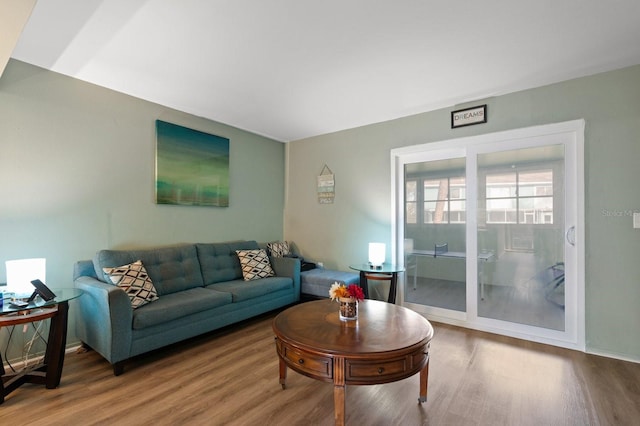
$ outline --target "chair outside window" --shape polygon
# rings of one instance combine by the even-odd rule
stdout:
[[[436,257],[440,254],[443,254],[448,252],[448,243],[444,243],[442,244],[435,244],[434,249],[434,257]]]

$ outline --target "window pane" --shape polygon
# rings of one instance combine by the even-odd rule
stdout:
[[[533,197],[531,198],[520,198],[520,210],[519,217],[520,223],[531,224],[553,224],[553,197]]]
[[[535,222],[535,213],[534,211],[529,209],[524,209],[526,210],[520,210],[518,218],[520,224],[534,224]]]
[[[424,202],[424,223],[432,223],[436,224],[441,223],[447,223],[447,201],[437,201],[433,202]]]
[[[424,223],[434,223],[433,220],[434,215],[436,207],[436,202],[425,202],[424,205]]]
[[[508,197],[516,197],[516,172],[513,173],[487,174],[486,179],[486,190],[487,198]]]
[[[534,199],[532,198],[521,198],[519,204],[520,209],[523,210],[533,210],[534,208]]]
[[[425,180],[423,185],[424,191],[424,201],[441,200],[448,200],[448,183],[447,179],[437,179],[435,180]]]
[[[408,202],[417,201],[417,181],[413,180],[406,182],[406,191],[405,200]]]
[[[466,201],[450,201],[450,210],[449,219],[450,223],[466,223]]]
[[[534,203],[534,208],[538,210],[539,210],[553,211],[553,198],[551,197],[538,197],[533,199]]]
[[[523,197],[532,196],[535,194],[535,187],[531,185],[524,185],[520,184],[519,187],[519,196]]]
[[[487,211],[487,223],[505,223],[506,217],[506,216],[503,211]]]
[[[464,187],[465,185],[465,177],[463,176],[460,176],[456,177],[452,177],[450,178],[450,182],[451,186],[459,186]]]
[[[505,199],[500,199],[488,200],[486,201],[487,205],[487,211],[504,210],[516,210],[516,198],[507,198]]]
[[[451,201],[450,204],[450,211],[453,212],[464,212],[466,208],[466,202],[461,200],[462,201]]]
[[[417,216],[416,203],[414,202],[407,202],[406,205],[405,219],[406,223],[412,224],[416,224],[417,222]]]
[[[453,177],[449,179],[450,183],[450,199],[462,199],[466,198],[466,194],[465,179],[464,177]]]
[[[520,172],[519,175],[520,196],[537,195],[553,195],[553,174],[552,170],[535,170],[537,171]]]
[[[553,195],[553,188],[552,184],[547,186],[537,186],[535,189],[535,195],[539,196],[548,195],[548,196]]]
[[[517,204],[515,198],[507,198],[503,199],[486,200],[487,222],[490,223],[516,223],[517,215],[516,208]]]

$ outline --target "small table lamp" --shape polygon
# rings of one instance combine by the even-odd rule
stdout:
[[[14,293],[16,298],[21,298],[28,297],[33,293],[34,288],[30,281],[37,279],[45,282],[46,270],[46,258],[34,258],[30,259],[11,260],[5,262],[7,278],[7,285],[6,292]]]
[[[369,243],[369,255],[368,257],[369,263],[372,268],[381,269],[385,259],[385,243]]]

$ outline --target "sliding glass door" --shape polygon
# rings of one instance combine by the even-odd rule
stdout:
[[[529,148],[477,154],[478,215],[477,220],[478,254],[488,254],[487,258],[479,261],[483,268],[479,271],[480,293],[478,300],[478,316],[562,331],[565,329],[565,309],[564,231],[565,225],[564,202],[565,185],[564,172],[564,146],[560,144]]]
[[[448,257],[452,252],[466,253],[466,161],[464,157],[405,164],[405,221],[404,244],[407,250],[405,266],[408,280],[405,296],[407,302],[462,312],[466,312],[466,278],[465,257]],[[439,249],[441,256],[436,256],[436,245]]]
[[[583,122],[577,121],[429,144],[392,151],[396,208],[395,233],[398,261],[404,261],[406,271],[401,291],[401,299],[403,304],[436,320],[579,349],[584,347],[584,293],[582,276],[584,267],[582,195],[581,171]]]

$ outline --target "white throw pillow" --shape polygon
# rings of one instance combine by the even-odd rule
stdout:
[[[266,252],[264,249],[257,249],[253,250],[235,250],[239,258],[242,270],[244,280],[247,281],[273,276],[275,275]]]
[[[133,310],[158,299],[157,292],[141,261],[139,260],[130,264],[112,268],[102,268],[112,282],[114,284],[123,289],[129,297]]]

